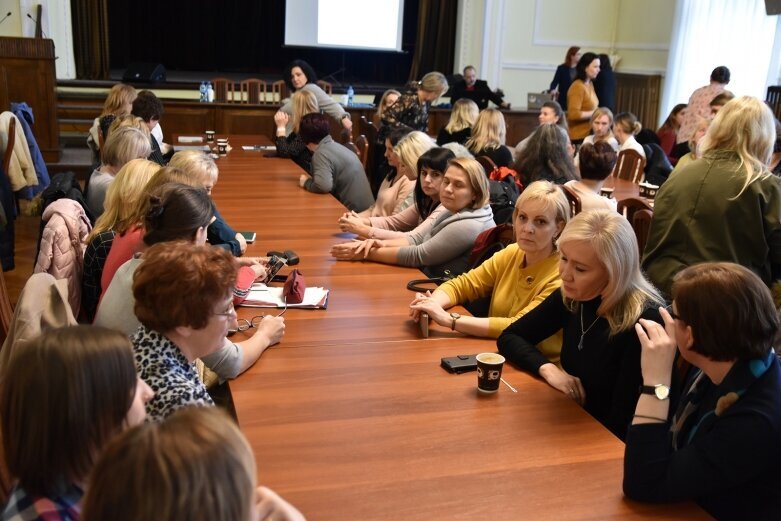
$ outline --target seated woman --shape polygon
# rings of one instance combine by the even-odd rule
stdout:
[[[636,405],[642,380],[640,370],[640,345],[633,328],[639,318],[661,322],[658,307],[664,303],[658,292],[644,277],[640,270],[638,247],[633,229],[623,216],[613,211],[600,210],[579,213],[566,226],[559,239],[561,287],[535,308],[508,327],[497,340],[500,353],[523,369],[541,377],[550,385],[574,400],[615,435],[623,440]],[[561,369],[534,346],[560,329],[564,330],[560,361]]]
[[[674,106],[674,107],[662,125],[656,133],[660,141],[660,145],[673,166],[679,161],[677,156],[672,154],[677,142],[677,132],[680,127],[685,115],[685,109],[689,106],[685,103],[681,103]]]
[[[347,212],[339,220],[340,229],[344,232],[354,233],[363,238],[375,239],[388,239],[402,237],[415,233],[420,233],[423,229],[431,226],[445,209],[439,203],[439,193],[443,176],[449,161],[455,157],[453,153],[443,148],[432,148],[422,154],[419,158],[417,164],[417,170],[418,174],[413,193],[413,204],[397,214],[385,217],[359,217]]]
[[[391,168],[379,188],[375,204],[368,209],[356,215],[360,217],[384,217],[396,214],[404,210],[412,204],[412,193],[417,175],[416,163],[421,154],[435,145],[429,136],[421,132],[415,131],[407,133],[405,129],[399,129],[392,132],[386,140],[386,157]],[[388,147],[401,132],[403,135],[392,148]]]
[[[206,228],[213,217],[213,203],[202,189],[171,183],[157,188],[149,197],[145,222],[144,244],[150,247],[159,243],[171,243],[177,241],[189,241],[199,245],[201,239],[200,228]],[[204,359],[204,364],[223,380],[234,378],[253,364],[266,348],[280,341],[285,329],[283,317],[269,317],[261,323],[254,335],[243,342],[233,343],[226,338],[222,343],[222,349]],[[140,323],[136,313],[132,287],[135,272],[145,259],[145,253],[134,257],[119,268],[103,296],[96,314],[95,324],[121,331],[131,336],[138,330]],[[251,259],[238,259],[239,266],[234,289],[234,303],[239,303],[245,298],[253,281],[265,277],[265,266]]]
[[[333,247],[330,253],[338,260],[367,260],[397,265],[419,267],[429,276],[441,276],[447,271],[454,275],[462,273],[468,268],[468,258],[476,238],[481,232],[494,227],[493,216],[489,202],[489,192],[488,181],[481,165],[474,159],[454,159],[449,162],[440,190],[440,204],[446,209],[425,233],[412,234],[405,238],[382,240],[371,239],[340,244]]]
[[[401,93],[397,90],[393,89],[388,89],[383,94],[377,107],[377,110],[373,116],[372,121],[375,126],[379,128],[383,117],[386,110],[391,106],[401,97]]]
[[[579,178],[571,155],[568,137],[559,125],[543,124],[533,133],[523,154],[520,159],[513,167],[519,174],[524,187],[538,180],[547,180],[560,185]]]
[[[349,113],[345,111],[343,107],[317,85],[317,77],[313,69],[306,61],[296,59],[289,63],[283,74],[283,78],[291,94],[302,90],[313,94],[316,99],[316,104],[320,111],[330,116],[348,131],[352,130],[352,123]],[[285,135],[290,135],[293,130],[293,122],[291,118],[294,113],[292,99],[288,99],[279,110],[288,116]]]
[[[132,106],[137,96],[137,91],[132,85],[118,83],[112,86],[104,103],[102,111],[90,130],[90,136],[97,145],[100,141],[99,133],[102,134],[102,138],[104,142],[108,139],[111,125],[115,118],[130,114],[132,110]]]
[[[168,165],[177,168],[196,179],[210,196],[218,180],[219,170],[214,160],[209,155],[197,150],[186,150],[175,153]],[[215,206],[214,211],[214,220],[207,229],[207,240],[209,244],[228,250],[235,256],[241,256],[246,251],[247,245],[245,238],[239,233],[235,231],[228,225]]]
[[[498,167],[510,167],[513,162],[512,152],[505,146],[506,134],[506,128],[504,116],[500,110],[489,108],[481,111],[473,127],[471,136],[465,144],[474,157],[487,156]]]
[[[152,246],[144,253],[144,259],[135,270],[133,280],[134,311],[141,325],[132,339],[136,364],[140,376],[156,390],[155,397],[146,405],[150,420],[160,421],[177,409],[190,405],[214,405],[194,367],[195,360],[214,353],[222,348],[230,325],[236,320],[232,290],[236,281],[238,265],[233,257],[226,251],[205,245],[206,228],[202,225],[196,232],[195,244],[187,241],[163,243]]]
[[[589,122],[594,110],[598,108],[600,104],[593,83],[600,71],[600,61],[596,53],[588,52],[582,55],[576,67],[576,78],[571,85],[567,93],[567,117],[571,141],[576,145],[581,144],[589,133],[590,127]]]
[[[777,519],[781,508],[781,477],[778,471],[781,464],[781,366],[774,350],[781,324],[771,293],[757,276],[744,267],[729,263],[703,263],[686,268],[675,276],[672,288],[672,312],[661,311],[665,326],[643,320],[635,327],[642,346],[641,365],[644,385],[626,441],[623,489],[628,498],[655,503],[694,500],[717,519]],[[667,398],[677,351],[694,369],[676,408]]]
[[[555,101],[547,101],[542,104],[538,118],[539,125],[551,124],[560,126],[568,134],[568,128],[565,114],[561,106]],[[522,155],[531,138],[531,134],[516,145],[513,151],[513,156],[516,163]]]
[[[561,189],[548,181],[538,181],[528,186],[517,200],[513,218],[516,242],[495,254],[476,268],[444,283],[432,293],[425,295],[418,293],[410,306],[412,319],[419,320],[422,311],[438,324],[469,335],[496,338],[512,323],[535,307],[561,285],[558,269],[559,257],[554,243],[569,219],[569,204]],[[487,317],[465,316],[445,311],[450,307],[490,296],[490,305]],[[555,334],[537,347],[551,359],[556,359],[561,346],[561,335]]]
[[[439,146],[452,142],[463,144],[471,137],[472,128],[476,122],[480,112],[475,102],[467,98],[461,98],[454,103],[448,123],[440,130],[436,141]]]
[[[611,174],[616,163],[617,155],[611,146],[605,141],[600,141],[593,144],[583,144],[579,150],[580,164],[580,180],[569,181],[564,185],[575,191],[580,198],[582,211],[604,209],[617,211],[617,201],[611,198],[603,197],[600,193],[605,180]]]
[[[161,101],[152,91],[146,90],[142,90],[138,94],[133,103],[132,114],[141,118],[148,127],[151,135],[150,142],[152,150],[148,159],[162,166],[165,166],[173,153],[173,148],[162,141],[162,131],[159,130],[159,122],[164,112],[164,107]],[[157,132],[160,135],[156,137]]]
[[[382,119],[382,124],[379,130],[378,138],[381,143],[394,128],[406,128],[426,132],[428,127],[428,114],[432,103],[448,90],[448,82],[444,75],[438,72],[431,72],[424,75],[420,81],[408,84],[407,89],[394,104],[384,111]]]
[[[641,157],[645,158],[646,156],[644,149],[637,141],[634,136],[642,130],[642,126],[634,114],[627,112],[616,114],[614,125],[614,134],[620,146],[619,152],[630,149],[636,151]]]
[[[118,268],[133,256],[140,249],[144,233],[143,216],[139,212],[142,202],[146,195],[146,184],[160,167],[155,163],[145,159],[135,159],[126,164],[118,173],[114,182],[110,185],[105,202],[105,211],[97,221],[86,242],[101,241],[98,237],[107,232],[113,232],[114,236],[101,273],[100,284],[101,292],[105,292]]]
[[[126,127],[114,132],[110,138],[105,141],[101,155],[102,161],[99,167],[90,176],[85,191],[85,197],[87,205],[94,218],[98,219],[103,213],[106,194],[116,175],[125,164],[132,160],[146,158],[151,150],[148,131],[145,133],[135,128]]]
[[[189,407],[175,413],[162,423],[147,423],[130,430],[112,442],[96,465],[84,503],[82,521],[130,521],[158,519],[219,520],[252,521],[256,520],[305,521],[300,512],[266,487],[257,487],[255,458],[247,441],[233,420],[217,408]],[[143,479],[117,479],[118,476],[143,476]],[[187,501],[174,491],[187,491]]]
[[[291,99],[292,116],[279,110],[274,116],[276,131],[274,138],[277,156],[281,157],[290,158],[305,170],[311,173],[311,163],[312,153],[308,150],[298,134],[301,118],[306,114],[319,112],[316,96],[311,92],[304,89],[294,93]],[[292,130],[288,135],[287,130],[288,123],[292,123]]]
[[[146,416],[145,405],[154,394],[148,385],[138,377],[134,366],[132,348],[128,338],[120,333],[106,329],[86,326],[73,326],[47,331],[14,352],[9,361],[0,391],[0,425],[5,463],[16,484],[2,514],[3,519],[25,520],[50,519],[79,519],[80,505],[87,479],[96,461],[111,438],[123,430],[143,422]]]
[[[582,144],[593,144],[600,141],[606,142],[618,153],[620,145],[615,137],[613,132],[614,120],[614,116],[611,110],[605,107],[600,107],[594,110],[590,119],[591,133],[584,139]]]

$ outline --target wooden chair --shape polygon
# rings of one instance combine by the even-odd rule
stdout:
[[[612,174],[620,179],[628,180],[634,183],[638,184],[643,181],[644,176],[645,160],[637,151],[629,149],[619,152],[616,165]]]
[[[271,86],[272,97],[271,104],[281,104],[283,100],[287,97],[287,86],[284,80],[279,80],[272,83]]]
[[[214,101],[220,103],[225,103],[239,100],[236,99],[235,83],[229,79],[220,77],[210,80],[213,86],[215,93],[215,97]]]
[[[354,143],[358,151],[358,156],[363,166],[365,172],[369,173],[367,169],[368,163],[368,147],[369,149],[368,141],[365,135],[361,134],[355,139]]]
[[[651,224],[653,217],[653,209],[646,200],[632,197],[618,201],[617,208],[618,212],[625,216],[631,225],[636,235],[640,254],[642,255],[649,236]]]
[[[330,96],[331,94],[332,96],[332,84],[329,82],[322,80],[318,80],[317,82],[316,80],[316,85],[320,87],[324,92]]]
[[[267,98],[267,82],[259,79],[251,78],[240,81],[240,102],[246,104],[252,104],[256,105],[265,104],[269,102]]]
[[[360,151],[354,142],[350,141],[343,141],[342,144],[347,148],[356,154],[360,161],[361,157],[361,153]]]
[[[376,159],[376,146],[378,135],[378,129],[374,124],[363,115],[361,115],[358,124],[358,133],[365,136],[368,144],[367,163],[372,169],[379,163]],[[369,174],[368,169],[366,174]]]
[[[578,214],[582,211],[582,205],[581,200],[579,196],[575,190],[570,187],[565,185],[561,185],[561,188],[568,200],[570,205],[571,216],[575,217],[574,216]]]

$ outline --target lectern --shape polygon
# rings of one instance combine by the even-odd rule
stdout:
[[[47,163],[59,161],[60,156],[58,122],[57,116],[54,43],[51,39],[10,37],[0,37],[0,111],[10,110],[10,102],[25,102],[32,108],[35,119],[33,130],[44,159]]]

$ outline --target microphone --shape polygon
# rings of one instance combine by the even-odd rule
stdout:
[[[2,24],[10,15],[11,17],[12,12],[10,11],[0,20],[0,24]]]
[[[39,23],[39,21],[33,17],[30,13],[27,13],[26,16],[28,18],[36,24],[36,27]],[[48,38],[47,37],[43,31],[42,29],[41,32],[41,33],[44,38]]]

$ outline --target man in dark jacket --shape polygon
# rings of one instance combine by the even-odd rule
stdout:
[[[463,80],[458,81],[453,85],[451,97],[451,103],[455,103],[458,99],[465,98],[473,100],[477,105],[480,110],[487,108],[489,100],[502,108],[510,108],[510,103],[503,101],[503,94],[501,90],[492,91],[485,80],[478,80],[476,77],[476,68],[470,65],[465,68],[463,72]]]

